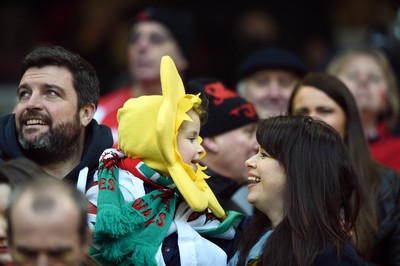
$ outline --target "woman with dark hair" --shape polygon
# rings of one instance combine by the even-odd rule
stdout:
[[[400,180],[396,172],[375,162],[371,157],[365,137],[357,106],[353,97],[346,85],[337,78],[331,75],[323,73],[312,73],[299,82],[293,92],[289,101],[288,112],[293,115],[308,115],[326,122],[337,130],[343,139],[348,151],[349,156],[360,179],[360,184],[364,192],[363,203],[355,225],[357,237],[352,237],[358,253],[364,260],[365,264],[373,263],[381,265],[400,265]]]
[[[230,261],[228,265],[358,265],[358,256],[350,241],[350,236],[360,205],[360,199],[358,179],[353,169],[341,138],[334,129],[324,123],[305,116],[278,116],[263,120],[259,123],[257,131],[257,140],[259,144],[259,152],[245,162],[249,170],[249,190],[248,201],[254,205],[257,210],[254,219],[242,236],[238,251]]]

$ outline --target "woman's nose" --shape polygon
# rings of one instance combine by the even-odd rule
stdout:
[[[255,157],[258,155],[256,154],[254,155],[245,161],[245,165],[246,167],[255,168],[256,161]]]

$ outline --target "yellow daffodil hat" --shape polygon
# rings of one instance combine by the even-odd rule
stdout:
[[[177,136],[179,128],[183,121],[193,121],[186,113],[195,105],[201,105],[201,100],[198,95],[186,94],[183,84],[175,65],[172,59],[168,55],[161,58],[160,76],[161,74],[162,95],[156,95],[144,96],[129,99],[117,113],[118,125],[119,147],[129,158],[139,158],[149,166],[163,175],[171,177],[181,194],[192,209],[199,212],[209,209],[219,218],[224,217],[225,213],[212,191],[205,180],[209,177],[202,171],[205,169],[198,164],[197,172],[194,172],[191,166],[183,162],[182,158],[177,147]],[[201,137],[197,140],[201,143]]]

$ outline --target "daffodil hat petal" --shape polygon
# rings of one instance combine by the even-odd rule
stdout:
[[[157,145],[168,171],[179,191],[191,208],[196,211],[203,211],[209,209],[218,217],[222,217],[226,214],[205,180],[209,177],[203,172],[203,168],[198,165],[198,169],[195,173],[191,166],[183,162],[181,157],[177,148],[177,136],[179,128],[183,121],[192,121],[186,113],[196,104],[200,104],[201,100],[198,96],[186,94],[183,83],[172,59],[168,56],[164,56],[161,60],[160,72],[163,98],[161,105],[158,112],[156,123],[156,135]]]

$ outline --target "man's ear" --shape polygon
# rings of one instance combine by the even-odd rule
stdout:
[[[214,137],[205,137],[203,140],[202,145],[206,150],[207,152],[216,153],[219,151],[219,144],[216,138]]]
[[[87,103],[81,108],[79,113],[80,117],[81,125],[83,126],[87,126],[92,120],[95,113],[96,109],[95,105],[92,103]]]

